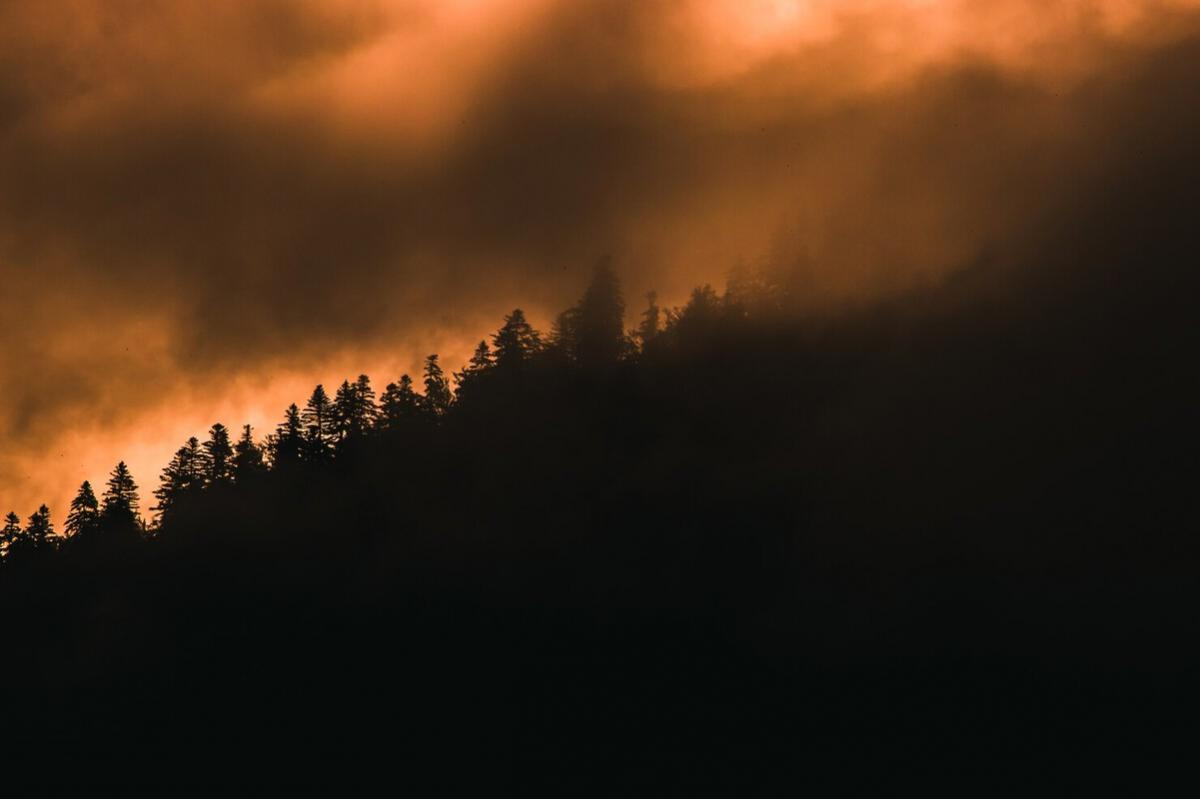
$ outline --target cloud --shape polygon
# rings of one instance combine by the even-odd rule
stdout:
[[[67,488],[132,450],[146,487],[179,438],[214,421],[268,423],[308,383],[381,368],[387,380],[436,348],[451,363],[516,304],[543,320],[573,299],[598,255],[614,253],[631,297],[651,288],[676,299],[697,282],[717,281],[739,260],[771,260],[802,276],[809,304],[844,304],[940,280],[955,269],[1012,249],[1047,219],[1059,218],[1130,153],[1117,145],[1139,128],[1122,110],[1142,106],[1163,115],[1136,66],[1159,61],[1196,31],[1192,2],[868,1],[850,2],[541,2],[137,2],[79,1],[0,6],[0,381],[0,510],[52,499],[60,515]],[[1179,61],[1154,80],[1187,84],[1194,70]]]

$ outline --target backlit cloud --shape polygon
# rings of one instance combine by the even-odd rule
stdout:
[[[632,299],[651,288],[676,301],[696,282],[718,282],[736,262],[772,262],[802,277],[810,304],[836,307],[936,281],[979,260],[1019,250],[1026,236],[1068,213],[1115,164],[1156,155],[1128,150],[1142,105],[1166,84],[1191,85],[1200,71],[1169,54],[1187,46],[1196,32],[1196,3],[1170,0],[944,0],[423,1],[357,2],[58,0],[0,5],[0,512],[51,501],[60,522],[72,487],[124,456],[149,495],[159,467],[183,437],[215,422],[270,424],[312,385],[367,371],[382,383],[436,350],[451,365],[518,303],[543,322],[574,298],[596,258],[612,253]]]

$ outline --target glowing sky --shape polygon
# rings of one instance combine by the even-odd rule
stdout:
[[[1021,242],[1023,232],[1070,208],[1082,187],[1127,153],[1116,134],[1124,109],[1144,100],[1148,80],[1192,79],[1181,66],[1154,73],[1149,64],[1195,36],[1197,3],[1183,0],[460,0],[376,2],[52,0],[0,5],[0,475],[0,510],[27,514],[47,500],[60,526],[70,494],[84,477],[99,482],[118,457],[129,461],[148,501],[160,467],[182,440],[219,420],[232,427],[251,421],[265,434],[289,401],[302,402],[312,385],[368,372],[380,387],[437,350],[451,368],[517,304],[542,323],[576,296],[597,258],[612,253],[632,302],[650,288],[675,301],[697,282],[718,282],[734,263],[771,261],[804,274],[812,305],[835,305],[922,285]]]

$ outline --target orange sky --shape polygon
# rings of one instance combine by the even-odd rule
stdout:
[[[833,305],[923,285],[1021,239],[1021,231],[1067,203],[1069,188],[1116,155],[1104,128],[1132,64],[1194,33],[1195,0],[646,0],[484,0],[137,2],[130,0],[56,0],[0,6],[0,353],[0,513],[14,508],[23,518],[45,500],[61,526],[69,496],[84,477],[98,484],[116,459],[130,462],[148,508],[158,471],[182,440],[217,421],[269,431],[287,403],[366,371],[381,386],[437,350],[449,370],[516,305],[543,323],[574,299],[597,257],[613,254],[634,311],[649,288],[673,302],[742,261],[797,269],[811,285],[811,303]]]

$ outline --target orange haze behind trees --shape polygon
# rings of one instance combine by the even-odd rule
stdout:
[[[1125,77],[1160,51],[1196,32],[1196,2],[1180,0],[648,0],[443,0],[255,2],[66,0],[0,5],[0,489],[0,510],[27,516],[45,500],[60,528],[71,494],[85,477],[98,486],[118,458],[130,463],[148,509],[160,468],[188,435],[202,436],[214,421],[270,432],[287,404],[366,371],[378,390],[436,350],[449,372],[517,305],[543,324],[576,298],[598,256],[612,254],[633,313],[647,289],[678,303],[695,283],[719,282],[736,263],[765,264],[799,273],[810,289],[803,304],[833,308],[932,283],[980,258],[1003,258],[1031,227],[1071,207],[1074,193],[1127,152],[1106,133],[1113,114],[1136,103]]]

